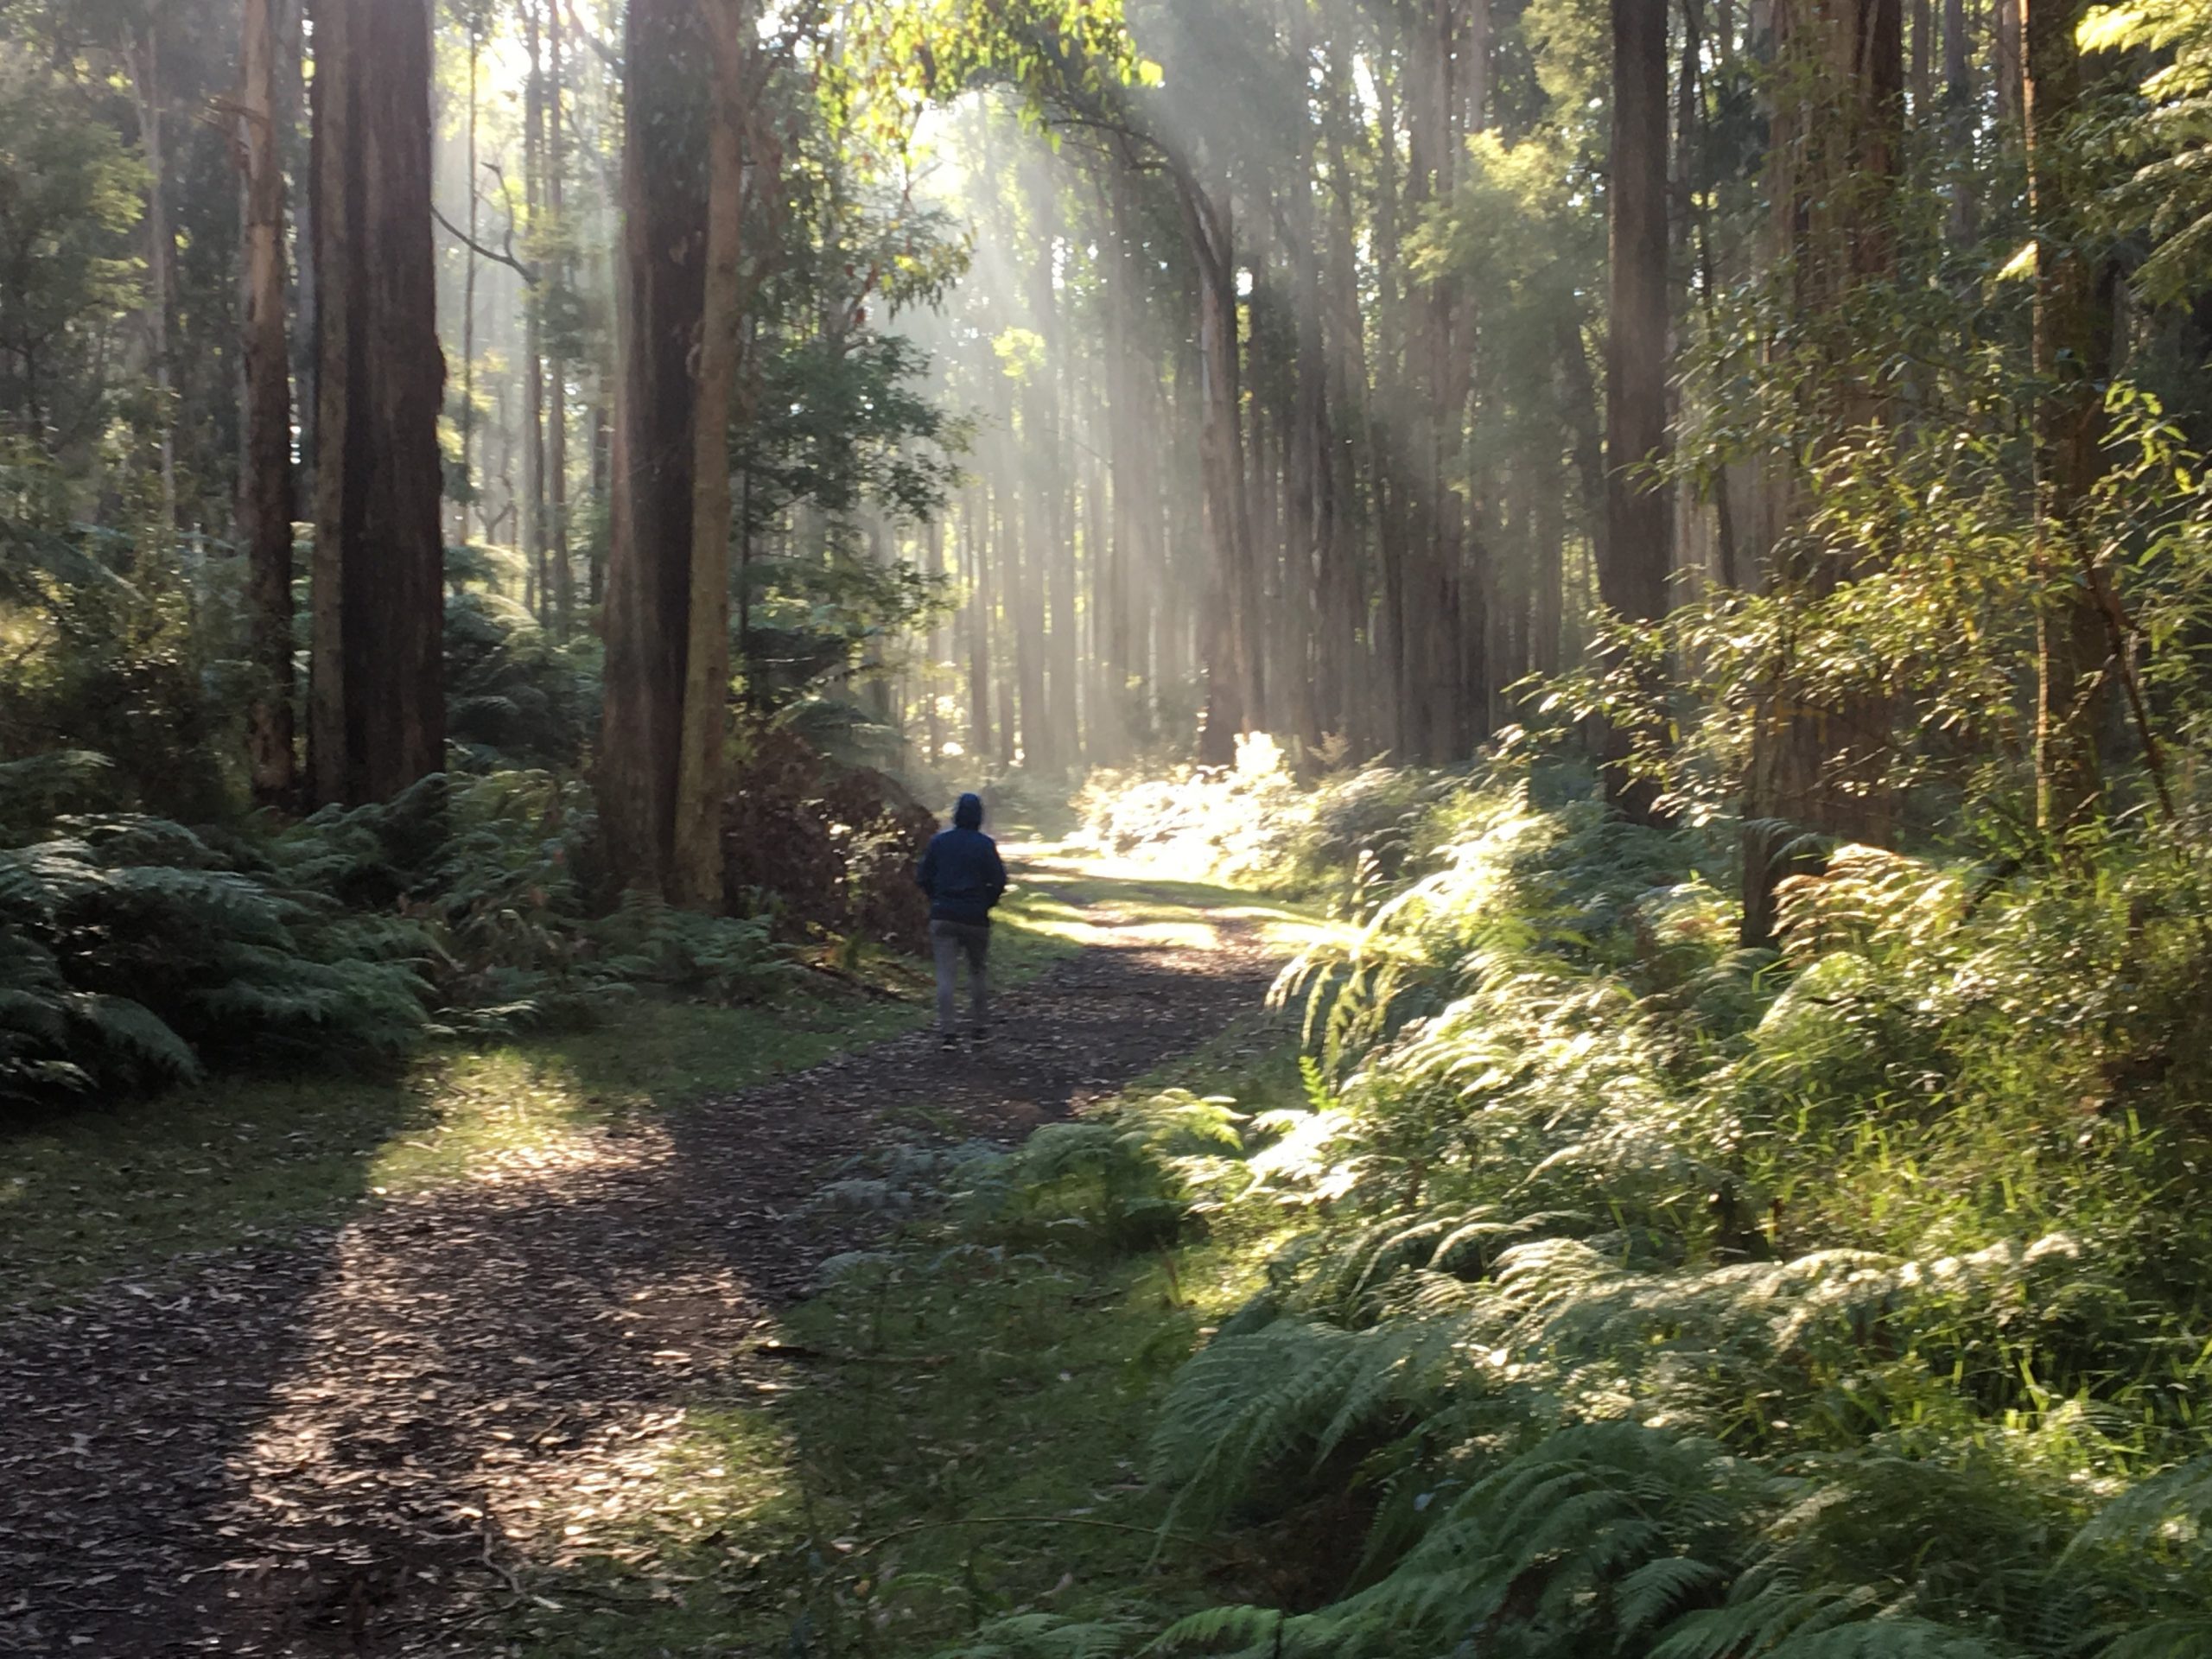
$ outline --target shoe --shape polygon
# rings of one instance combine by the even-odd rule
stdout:
[[[940,1036],[939,1047],[943,1052],[957,1052],[960,1046],[958,1039],[950,1033]]]

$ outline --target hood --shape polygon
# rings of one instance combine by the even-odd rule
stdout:
[[[972,792],[961,795],[956,806],[954,816],[955,825],[961,829],[970,830],[979,830],[983,821],[983,803],[979,796]]]

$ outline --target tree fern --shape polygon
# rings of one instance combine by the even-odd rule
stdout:
[[[1349,1332],[1324,1325],[1286,1319],[1248,1335],[1219,1338],[1192,1360],[1179,1376],[1154,1435],[1152,1460],[1157,1478],[1179,1489],[1169,1525],[1216,1518],[1233,1506],[1260,1478],[1292,1460],[1308,1456],[1366,1376],[1395,1373],[1404,1354],[1388,1334]]]

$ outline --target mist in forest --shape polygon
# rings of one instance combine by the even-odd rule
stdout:
[[[2212,4],[2206,0],[0,0],[0,1649],[41,1652],[732,1653],[1005,1659],[1185,1653],[2146,1659],[2212,1651],[2205,1166],[2212,1133]]]

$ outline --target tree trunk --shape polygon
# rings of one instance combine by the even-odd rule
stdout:
[[[245,0],[239,145],[246,174],[244,260],[247,271],[243,342],[245,389],[243,467],[238,499],[241,537],[246,550],[249,652],[256,677],[248,712],[249,768],[255,800],[264,805],[289,804],[297,790],[294,715],[293,492],[289,346],[286,327],[285,188],[278,130],[275,0]]]
[[[296,191],[292,198],[294,306],[291,365],[296,392],[294,418],[298,430],[291,518],[297,522],[313,518],[317,474],[319,399],[316,385],[316,362],[320,346],[320,310],[314,270],[315,232],[311,157],[307,168],[308,188]],[[283,10],[278,132],[308,134],[311,128],[308,74],[309,16],[314,0],[279,0]]]
[[[1629,621],[1652,622],[1666,614],[1671,560],[1671,500],[1665,486],[1643,471],[1663,461],[1667,447],[1668,213],[1667,13],[1663,8],[1635,0],[1612,0],[1614,124],[1608,211],[1610,243],[1606,393],[1606,533],[1599,572],[1600,596],[1610,609]],[[1618,730],[1609,733],[1605,752],[1606,798],[1640,822],[1649,820],[1656,791],[1650,782],[1634,779],[1626,767],[1633,734]]]
[[[572,634],[575,620],[575,585],[569,535],[568,483],[568,364],[557,346],[548,359],[546,377],[550,395],[546,463],[546,533],[552,583],[555,634],[564,641]],[[566,304],[571,278],[564,202],[567,151],[563,99],[565,80],[564,35],[560,0],[548,6],[550,71],[546,117],[549,124],[545,195],[550,221],[550,257],[544,262],[546,281],[539,294]]]
[[[461,443],[457,543],[468,543],[472,508],[475,495],[474,457],[475,424],[475,327],[479,229],[478,138],[480,108],[479,70],[481,41],[473,22],[469,22],[465,150],[467,245],[463,249],[462,367],[459,421]]]
[[[1529,665],[1533,673],[1548,677],[1558,674],[1561,663],[1561,637],[1564,606],[1564,557],[1567,480],[1555,452],[1544,458],[1543,471],[1536,481],[1532,529]]]
[[[311,781],[318,801],[384,800],[443,766],[442,492],[437,427],[445,372],[436,338],[429,89],[431,47],[428,8],[371,0],[321,0],[315,13],[313,162],[315,269],[321,309],[318,348],[319,439],[311,700]]]
[[[2035,452],[2039,647],[2036,737],[2037,824],[2046,836],[2061,839],[2095,814],[2101,796],[2096,740],[2106,700],[2107,640],[2096,588],[2106,577],[2090,568],[2096,555],[2081,543],[2078,523],[2102,469],[2106,423],[2102,385],[2111,371],[2113,273],[2088,256],[2066,177],[2063,130],[2082,100],[2084,73],[2075,35],[2088,0],[2023,0],[2026,79],[2024,106],[2031,212],[2037,247],[2033,361],[2043,391],[2035,410]]]
[[[608,555],[612,537],[612,477],[613,429],[610,404],[616,395],[612,383],[619,378],[619,371],[611,374],[604,365],[597,372],[594,399],[589,409],[590,429],[588,441],[589,491],[595,509],[605,503],[608,512],[608,532],[605,542],[595,542],[590,549],[587,573],[587,603],[596,607],[604,601]]]
[[[728,738],[730,543],[732,499],[728,434],[739,363],[738,314],[741,303],[741,239],[743,188],[743,36],[747,18],[743,0],[699,0],[713,73],[705,278],[695,416],[689,627],[684,679],[671,898],[691,909],[719,912],[725,899],[721,828],[727,781]]]
[[[617,402],[609,467],[613,505],[605,601],[606,686],[596,787],[611,870],[620,885],[664,893],[672,865],[690,592],[694,397],[690,358],[697,339],[703,300],[705,187],[699,164],[694,74],[701,48],[693,0],[632,0],[626,27],[623,95],[628,110],[655,111],[655,118],[626,123],[622,168],[623,228]]]
[[[988,570],[989,507],[988,493],[980,486],[971,493],[972,512],[963,515],[963,531],[971,593],[968,604],[968,682],[969,715],[966,758],[971,766],[979,768],[987,763],[994,747],[989,693],[991,685],[989,625],[991,598]]]
[[[1260,622],[1261,600],[1247,510],[1241,400],[1241,347],[1233,233],[1228,205],[1191,181],[1179,192],[1185,230],[1198,270],[1199,290],[1200,447],[1206,524],[1217,567],[1205,671],[1207,698],[1202,758],[1214,765],[1234,760],[1234,737],[1249,730],[1251,718],[1265,703],[1262,664],[1253,635]]]
[[[1997,97],[1997,113],[2000,121],[2018,119],[2023,113],[2024,56],[2022,22],[2024,0],[1992,0],[1992,64]]]
[[[179,499],[175,466],[175,404],[170,356],[170,315],[175,302],[176,240],[169,211],[159,51],[155,25],[149,22],[132,50],[132,76],[139,120],[141,149],[147,169],[146,226],[148,257],[146,309],[147,349],[156,394],[156,455],[164,533],[179,528]]]
[[[1934,0],[1911,0],[1910,86],[1912,118],[1916,128],[1926,128],[1933,106],[1936,19]]]
[[[544,368],[542,343],[542,292],[533,291],[525,297],[524,316],[524,441],[523,498],[518,514],[522,551],[536,591],[533,609],[542,623],[551,608],[551,584],[545,560],[544,528]],[[535,0],[524,0],[521,10],[524,29],[526,63],[524,142],[524,214],[528,237],[534,242],[540,235],[544,134],[542,46]]]
[[[1034,679],[1025,682],[1022,723],[1026,765],[1033,768],[1060,769],[1071,759],[1065,741],[1075,719],[1073,678],[1081,652],[1073,632],[1071,526],[1064,523],[1063,474],[1067,471],[1058,371],[1065,347],[1056,319],[1054,272],[1059,204],[1051,165],[1033,155],[1021,170],[1034,239],[1027,300],[1031,323],[1048,348],[1025,385],[1022,438],[1032,470],[1025,512],[1028,530],[1023,549],[1036,607],[1036,631],[1030,645]],[[1033,692],[1038,707],[1028,707]]]
[[[1021,766],[1033,770],[1045,765],[1052,738],[1047,715],[1044,583],[1041,555],[1044,515],[1036,490],[1025,485],[1014,489],[1009,519],[1002,519],[1001,532],[1011,530],[1011,539],[1001,541],[1010,600],[1009,620],[1014,629],[1014,686],[1016,692]],[[1033,461],[1037,454],[1034,432],[1025,429],[1023,454]]]
[[[1974,184],[1974,98],[1968,18],[1966,0],[1943,0],[1943,112],[1949,237],[1963,249],[1978,238],[1978,207]]]
[[[1848,360],[1853,343],[1835,334],[1853,292],[1895,276],[1896,241],[1890,211],[1902,143],[1904,79],[1902,0],[1792,0],[1777,7],[1777,53],[1796,72],[1783,78],[1791,92],[1775,117],[1771,187],[1778,239],[1793,250],[1796,308],[1827,360],[1808,384],[1818,416],[1840,429],[1860,429],[1886,418],[1886,395]],[[1777,882],[1812,863],[1800,849],[1807,828],[1846,840],[1880,842],[1889,838],[1892,805],[1883,776],[1889,710],[1868,699],[1841,709],[1807,710],[1786,662],[1764,687],[1745,810],[1743,943],[1758,947],[1772,943]],[[1774,577],[1815,594],[1830,589],[1876,550],[1841,545],[1802,555]]]
[[[926,633],[925,658],[919,676],[925,729],[925,758],[932,767],[941,762],[944,737],[938,682],[947,657],[947,640],[942,622],[933,622]],[[933,512],[925,526],[925,573],[936,585],[946,580],[944,514]]]

